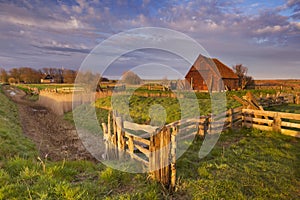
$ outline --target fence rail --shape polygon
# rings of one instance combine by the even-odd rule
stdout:
[[[295,137],[299,137],[300,139],[300,114],[286,113],[281,112],[265,111],[264,111],[244,109],[242,110],[243,116],[243,125],[249,128],[256,128],[262,130],[279,132],[283,134],[288,135]]]

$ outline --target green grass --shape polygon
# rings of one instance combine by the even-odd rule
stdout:
[[[53,89],[67,87],[74,87],[74,84],[18,84],[17,87],[24,90],[26,92],[25,90],[29,90],[28,87],[31,88],[37,88],[39,90],[49,89]]]
[[[110,108],[113,106],[115,110],[116,110],[123,115],[125,119],[131,118],[137,123],[142,123],[147,124],[150,122],[149,109],[152,105],[158,104],[165,108],[166,112],[166,123],[170,123],[177,120],[190,117],[197,116],[197,110],[199,108],[200,115],[207,115],[212,112],[211,105],[211,97],[209,93],[201,92],[195,92],[194,94],[190,92],[185,92],[181,93],[184,97],[183,104],[181,105],[177,98],[165,97],[149,97],[139,96],[139,92],[144,93],[148,92],[149,93],[170,93],[170,91],[166,91],[166,92],[142,89],[137,89],[135,94],[131,96],[127,95],[121,95],[116,98],[107,97],[98,99],[95,104],[95,108]],[[268,94],[276,94],[276,90],[269,89],[271,90],[252,90],[230,91],[226,92],[226,109],[240,107],[241,105],[240,103],[233,99],[234,94],[239,97],[245,96],[247,92],[251,92],[253,94],[258,97],[262,94],[264,96]],[[196,96],[198,103],[198,108],[196,106],[193,99]],[[190,112],[182,114],[181,109],[184,108]],[[126,109],[126,104],[130,105],[129,106],[129,115]]]
[[[203,143],[201,139],[196,140],[186,153],[177,161],[177,170],[180,182],[178,194],[184,194],[191,199],[299,199],[300,195],[300,140],[295,138],[281,135],[277,133],[246,129],[236,132],[228,131],[222,135],[216,146],[208,156],[201,161],[198,157],[199,146]]]
[[[287,105],[283,105],[277,106],[266,108],[266,110],[280,112],[286,112],[291,113],[300,114],[300,105],[294,104],[289,104]]]
[[[31,158],[37,155],[34,145],[27,138],[22,135],[21,128],[18,118],[18,113],[17,108],[3,93],[0,85],[0,167],[4,159],[13,157],[18,156],[24,158]]]
[[[116,98],[108,97],[97,99],[95,106],[97,108],[110,108],[112,107],[124,116],[124,120],[130,117],[137,123],[143,123],[148,124],[150,121],[149,110],[152,106],[157,104],[161,106],[165,109],[166,113],[166,123],[170,123],[178,120],[184,118],[195,117],[199,115],[197,108],[201,115],[207,115],[212,112],[211,107],[211,99],[207,97],[207,93],[197,95],[197,100],[188,98],[184,98],[181,103],[177,98],[165,97],[146,97],[135,95],[130,96],[126,95],[121,95]],[[227,109],[241,106],[238,102],[229,97],[228,96],[227,103]],[[126,109],[126,108],[127,103],[129,106],[129,116]],[[182,109],[188,111],[183,114]]]

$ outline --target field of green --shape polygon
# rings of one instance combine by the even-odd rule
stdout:
[[[50,89],[54,89],[68,87],[74,87],[74,84],[18,84],[17,87],[24,90],[25,92],[28,91],[28,87],[31,88],[37,88],[39,90]]]
[[[137,92],[136,94],[131,96],[125,95],[120,95],[114,98],[108,97],[98,99],[95,103],[95,108],[110,108],[112,107],[125,117],[125,119],[130,117],[137,123],[149,123],[150,119],[149,114],[149,109],[151,106],[159,104],[166,110],[166,123],[170,123],[178,120],[181,118],[186,118],[195,116],[199,115],[197,108],[201,115],[207,115],[212,112],[211,103],[211,98],[209,93],[195,93],[195,95],[187,92],[183,93],[184,97],[183,101],[181,103],[177,98],[165,97],[149,97],[139,96]],[[232,91],[226,93],[226,108],[222,110],[224,111],[230,108],[236,108],[242,105],[232,98],[233,94],[241,97],[249,91]],[[265,90],[261,91],[257,90],[250,90],[255,96],[270,94],[274,94],[277,92],[274,90]],[[188,110],[188,113],[182,114],[181,109]],[[128,107],[125,105],[129,105],[129,115],[126,109]],[[142,91],[145,92],[148,90],[136,90],[140,92]],[[197,101],[193,100],[196,95]],[[162,93],[164,92],[159,91],[155,93]],[[154,93],[154,91],[148,91]]]
[[[266,110],[280,112],[284,112],[291,113],[300,114],[300,105],[294,104],[290,104],[288,105],[284,105],[271,107],[266,109]]]
[[[202,143],[203,138],[196,138],[188,150],[177,162],[177,185],[175,191],[171,193],[159,184],[149,180],[147,174],[131,174],[108,168],[101,164],[87,161],[68,161],[52,162],[38,156],[38,152],[33,143],[22,134],[16,106],[11,102],[0,91],[0,199],[135,199],[168,199],[172,198],[177,199],[300,199],[300,140],[295,138],[274,133],[248,129],[242,129],[238,131],[228,131],[222,134],[216,146],[208,156],[201,160],[198,156],[199,149]],[[100,111],[99,115],[105,120],[105,113]],[[71,119],[71,113],[67,113],[66,118]]]

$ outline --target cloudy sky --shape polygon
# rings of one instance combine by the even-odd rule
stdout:
[[[263,1],[247,0],[233,0],[223,1],[219,0],[179,1],[172,0],[168,1],[141,0],[123,1],[95,0],[91,1],[83,0],[58,0],[54,1],[30,0],[18,0],[6,1],[0,0],[0,67],[8,68],[25,66],[37,68],[48,67],[60,67],[78,69],[85,58],[96,45],[113,35],[133,28],[148,27],[161,27],[179,31],[189,36],[202,45],[211,56],[217,58],[229,66],[241,63],[249,68],[249,74],[258,79],[289,78],[300,78],[300,0],[267,0]],[[172,66],[181,63],[172,55],[165,52],[147,50],[135,52],[125,55],[116,62],[120,71],[136,64],[137,58],[143,65],[147,62],[153,62],[165,64]],[[112,69],[107,74],[113,76],[117,70]]]

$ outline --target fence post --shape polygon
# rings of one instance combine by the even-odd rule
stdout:
[[[106,139],[107,135],[107,127],[105,123],[102,123],[102,126],[104,139]]]
[[[242,127],[246,126],[245,125],[245,120],[246,114],[243,110],[243,107],[241,112],[242,120]]]
[[[273,120],[273,131],[281,133],[281,123],[282,121],[280,115],[277,113],[276,113]]]
[[[133,157],[134,149],[134,145],[133,136],[129,136],[128,141],[128,147],[130,154],[131,157]]]
[[[177,143],[176,138],[177,132],[177,128],[175,125],[172,129],[171,138],[171,162],[170,166],[171,170],[171,187],[173,190],[176,184],[176,153]]]
[[[114,112],[113,115],[113,134],[111,138],[111,142],[116,146],[117,146],[117,132],[116,117]]]
[[[109,110],[108,113],[108,119],[107,132],[108,136],[107,134],[108,140],[110,140],[112,136],[111,129],[111,112],[113,111]]]
[[[123,157],[124,156],[125,144],[124,137],[123,126],[123,122],[121,117],[116,117],[116,121],[117,135],[117,144],[119,151],[119,157]]]
[[[299,104],[300,104],[300,93],[297,93],[296,96],[296,102],[294,103]]]
[[[163,132],[161,133],[160,142],[160,160],[161,167],[160,165],[161,174],[160,172],[161,177],[160,178],[161,182],[165,185],[170,186],[170,162],[169,157],[170,159],[171,134],[170,128],[163,127]]]
[[[231,107],[228,111],[228,120],[230,124],[229,125],[230,129],[234,128],[233,127],[233,110]]]
[[[170,159],[169,161],[170,155],[170,149],[171,135],[170,131],[171,130],[166,127],[164,127],[161,131],[156,134],[151,136],[150,139],[150,146],[149,148],[151,152],[150,154],[149,161],[149,165],[152,176],[154,180],[158,181],[167,186],[170,186],[170,163],[169,165]]]
[[[205,123],[206,119],[205,118],[203,119],[200,118],[198,126],[198,134],[201,136],[205,136]],[[175,130],[175,127],[174,128]]]
[[[210,117],[209,115],[207,119],[206,134],[210,134],[212,130],[212,127],[213,121],[211,114]]]

